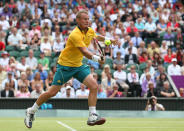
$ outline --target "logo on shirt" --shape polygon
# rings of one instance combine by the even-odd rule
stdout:
[[[60,79],[59,81],[58,79],[57,83],[61,83]]]

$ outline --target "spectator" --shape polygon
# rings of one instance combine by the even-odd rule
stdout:
[[[50,71],[46,80],[45,81],[46,90],[47,90],[51,87],[53,80],[54,75],[52,71]]]
[[[142,42],[142,38],[139,36],[139,32],[135,32],[135,36],[131,38],[132,43],[133,41],[134,46],[138,48],[141,42]]]
[[[35,33],[31,40],[30,45],[29,43],[30,48],[34,50],[38,50],[38,48],[40,45],[41,41],[38,35],[38,33]]]
[[[175,95],[174,91],[172,90],[168,81],[165,81],[164,83],[164,87],[161,91],[160,93],[161,97],[174,97]]]
[[[18,78],[18,87],[21,87],[21,85],[27,85],[25,86],[29,88],[30,86],[30,81],[28,80],[27,79],[26,73],[25,72],[21,72],[21,76],[19,80]]]
[[[154,83],[150,82],[149,81],[148,86],[147,97],[151,97],[154,96],[159,97],[159,89],[156,87],[154,87]]]
[[[148,88],[150,83],[152,83],[155,89],[156,87],[156,83],[153,78],[152,78],[150,73],[146,73],[146,78],[147,79],[143,80],[142,87],[142,91],[141,95],[142,97],[146,97],[148,92],[149,88]]]
[[[129,87],[126,82],[127,76],[126,72],[122,70],[122,65],[118,64],[120,65],[117,65],[117,71],[115,71],[113,75],[115,80],[116,80],[116,83],[119,84],[125,93],[125,96],[127,96],[127,94]]]
[[[116,66],[120,64],[121,65],[125,64],[124,63],[124,62],[121,58],[121,52],[117,52],[117,56],[113,61],[113,68],[116,69],[118,67]]]
[[[107,91],[107,97],[109,98],[122,97],[122,93],[118,91],[118,85],[116,84],[114,84],[112,89],[108,88]]]
[[[24,0],[21,0],[17,2],[17,6],[19,10],[20,15],[25,8],[26,6],[26,2],[25,4]]]
[[[160,74],[164,73],[165,72],[165,68],[161,65],[158,65],[158,69],[155,73],[154,76],[155,80],[158,80],[160,76]]]
[[[153,62],[152,63],[154,64],[152,64],[155,70],[159,69],[158,68],[158,64],[159,65],[163,64],[163,60],[160,55],[159,53],[155,52],[153,54],[153,59],[152,57]]]
[[[146,35],[148,38],[156,38],[157,36],[156,29],[156,25],[152,20],[152,18],[149,18],[147,23],[146,21],[145,27]]]
[[[161,34],[166,32],[167,28],[167,24],[165,23],[163,19],[160,19],[157,25],[158,32],[161,36]]]
[[[5,70],[7,71],[11,71],[12,69],[11,65],[14,64],[15,64],[15,68],[17,64],[17,62],[14,57],[10,57],[9,60],[8,64],[9,65],[5,66]]]
[[[57,70],[56,65],[52,65],[54,66],[51,66],[51,70],[53,73],[54,75]]]
[[[1,97],[14,97],[14,92],[11,90],[8,82],[6,82],[5,85],[5,89],[1,91],[0,90],[1,94]]]
[[[179,24],[176,19],[175,17],[170,17],[170,19],[168,23],[167,24],[167,28],[169,28],[173,31],[175,31],[179,28]]]
[[[111,73],[107,73],[107,77],[103,79],[102,78],[101,86],[104,92],[105,90],[106,92],[107,88],[113,89],[112,88],[113,86],[116,82],[112,77]]]
[[[164,57],[164,63],[171,63],[173,58],[177,57],[176,56],[172,51],[171,48],[168,48],[167,53]]]
[[[158,78],[156,87],[161,90],[162,88],[163,90],[164,82],[167,81],[167,75],[165,73],[161,73]]]
[[[131,67],[130,73],[128,73],[128,80],[130,89],[129,87],[129,89],[131,92],[131,96],[135,96],[133,97],[137,96],[141,96],[141,89],[139,81],[139,76],[137,72],[136,74],[136,68],[133,64]]]
[[[30,66],[26,64],[26,59],[23,55],[23,57],[21,57],[21,63],[18,63],[16,67],[18,71],[19,70],[21,72],[25,72],[26,70],[26,69]]]
[[[38,34],[38,38],[41,38],[41,34],[40,30],[36,29],[37,24],[36,26],[35,22],[33,25],[32,23],[32,29],[29,33],[29,37],[32,39],[35,34]]]
[[[135,26],[141,34],[142,35],[145,28],[144,26],[145,26],[143,22],[142,23],[142,18],[138,18],[136,24],[135,22]]]
[[[35,70],[37,66],[38,63],[36,58],[34,57],[34,53],[32,49],[29,50],[29,55],[26,59],[26,65],[30,65],[28,66],[33,70]]]
[[[64,40],[62,33],[60,31],[60,27],[61,26],[57,25],[55,27],[55,32],[52,32],[52,36],[55,41],[56,38],[61,39],[59,40],[63,42]]]
[[[18,20],[16,15],[12,16],[9,18],[9,21],[10,27],[14,27],[19,28],[19,20]],[[15,8],[14,7],[14,9],[15,9]],[[14,10],[17,11],[15,13],[18,11]]]
[[[87,87],[85,85],[81,83],[80,87],[81,88],[77,90],[76,93],[76,97],[79,98],[87,98],[89,94],[89,90],[85,88]]]
[[[30,27],[30,22],[28,18],[29,16],[29,14],[26,14],[22,13],[22,18],[20,20],[20,25],[27,27]],[[29,9],[25,9],[24,11],[28,10],[29,13]],[[28,32],[29,34],[29,29]],[[28,17],[27,18],[27,16],[28,16]],[[19,31],[19,33],[20,33],[20,32]],[[22,34],[22,33],[21,32],[21,34]]]
[[[98,87],[97,98],[107,98],[106,92],[102,89],[101,85],[99,83]]]
[[[19,90],[17,91],[16,96],[18,98],[29,98],[30,97],[30,93],[27,86],[25,85],[21,85]]]
[[[35,91],[34,89],[31,93],[31,98],[38,98],[43,92],[44,94],[44,92],[41,87],[43,86],[39,84],[36,84],[35,87]]]
[[[130,24],[129,28],[128,26],[126,30],[127,32],[130,36],[134,36],[134,33],[139,31],[138,30],[135,26],[134,23],[134,22],[131,21]]]
[[[142,85],[143,81],[147,80],[146,79],[146,74],[149,73],[149,68],[147,66],[144,70],[144,73],[141,74],[140,81],[140,85]],[[151,78],[153,78],[153,74],[151,74]]]
[[[182,36],[182,32],[180,28],[178,28],[176,33],[177,33],[175,37],[176,37],[177,43],[184,43],[183,40],[184,42],[184,40]]]
[[[113,52],[111,47],[109,46],[105,46],[104,53],[106,57],[111,58],[112,58]]]
[[[31,68],[28,67],[26,70],[27,81],[28,80],[31,82],[33,79],[33,73],[31,69]]]
[[[158,45],[154,42],[156,41],[152,41],[149,48],[148,49],[148,53],[150,58],[154,57],[153,56],[154,51],[155,52],[159,53],[160,50],[159,49],[157,46]]]
[[[145,110],[148,111],[164,111],[165,109],[162,104],[157,103],[157,97],[153,96],[148,100]]]
[[[48,41],[48,37],[44,37],[43,43],[42,41],[40,47],[41,52],[45,52],[43,53],[47,56],[51,56],[52,47],[50,42]]]
[[[132,49],[130,46],[128,50],[129,53],[125,55],[125,64],[136,64],[137,62],[137,58],[136,53],[135,55],[132,51]]]
[[[179,92],[181,97],[184,97],[184,88],[179,88]]]
[[[0,65],[2,65],[4,67],[8,66],[9,60],[9,53],[7,51],[3,51],[1,54],[2,58],[0,58]]]
[[[5,72],[3,67],[2,66],[1,64],[0,67],[0,92],[3,88],[2,84],[5,79],[6,79],[7,73],[8,72]]]
[[[69,86],[66,86],[66,92],[62,95],[60,96],[63,98],[75,98],[75,94],[72,93],[71,88],[73,87]],[[80,94],[82,95],[78,94],[79,99],[80,98],[85,97],[84,94]],[[81,89],[82,89],[82,88],[81,87]],[[79,93],[79,92],[78,91],[78,93]]]
[[[34,78],[31,83],[31,89],[33,90],[37,89],[35,87],[36,84],[40,84],[41,86],[42,91],[43,89],[44,84],[43,81],[40,76],[40,72],[36,72],[34,76]]]
[[[131,38],[128,34],[127,36],[125,36],[124,44],[122,46],[124,47],[122,48],[129,49],[127,48],[130,44],[129,43],[131,42]],[[133,45],[133,43],[131,43],[132,47]],[[127,51],[126,52],[127,54]]]
[[[41,52],[40,55],[40,59],[38,60],[38,64],[41,64],[43,66],[43,70],[48,70],[49,69],[48,65],[49,67],[49,59],[45,57],[45,53],[43,52]]]
[[[4,15],[1,14],[0,21],[0,25],[2,25],[2,29],[3,31],[7,31],[10,27],[9,23],[6,19]]]
[[[142,53],[143,52],[147,52],[147,48],[145,47],[145,43],[146,42],[142,41],[139,46],[138,51],[137,49],[137,54],[139,57]]]
[[[78,80],[74,78],[72,82],[72,86],[75,90],[79,89],[81,84],[79,80],[78,82]]]
[[[152,65],[152,61],[150,60],[147,61],[147,66],[149,69],[150,74],[154,74],[155,72],[155,70],[153,66]]]
[[[5,50],[5,46],[4,42],[0,41],[0,51],[4,51]],[[1,38],[1,34],[0,36]]]
[[[142,63],[146,63],[149,58],[148,54],[146,53],[148,52],[142,52],[140,56],[139,57],[139,63],[141,64]]]
[[[7,34],[4,30],[3,32],[3,28],[1,24],[0,25],[0,41],[4,43],[6,42],[6,36]]]
[[[111,73],[111,70],[109,65],[107,63],[104,67],[104,68],[101,74],[101,79],[102,79],[106,78],[108,73]]]
[[[174,45],[174,41],[175,35],[173,34],[171,29],[169,28],[168,28],[166,33],[164,34],[163,39],[167,41],[167,46],[173,46]]]
[[[182,66],[182,61],[183,53],[183,49],[182,48],[178,48],[176,52],[176,56],[177,62],[178,65]],[[177,46],[176,45],[176,47],[177,47]]]
[[[40,73],[41,81],[42,79],[45,83],[46,78],[47,80],[48,75],[47,71],[42,68],[44,67],[40,64],[38,64],[38,67],[36,71],[35,69],[35,72],[34,73],[40,72],[38,73]]]
[[[132,54],[138,55],[137,54],[137,48],[134,46],[132,40],[131,42],[130,40],[129,45],[125,50],[126,54],[129,54],[129,48],[132,48]]]
[[[5,87],[5,83],[7,83],[8,82],[11,90],[16,91],[18,90],[18,85],[17,80],[13,78],[13,73],[12,72],[8,72],[7,74],[7,78],[3,80],[2,84],[3,90]]]
[[[20,35],[17,31],[17,29],[18,28],[14,27],[13,26],[12,33],[8,38],[8,45],[16,46],[20,46],[19,47],[23,44],[22,39],[21,33]]]
[[[177,59],[175,58],[172,59],[172,64],[168,66],[168,71],[167,69],[168,75],[172,76],[173,75],[181,75],[181,69],[179,68],[181,68],[177,63]]]
[[[29,34],[29,30],[28,30],[26,25],[24,24],[22,24],[20,30],[19,28],[18,32],[20,35],[24,35],[25,33]]]
[[[48,28],[44,28],[43,33],[43,35],[41,39],[41,43],[44,43],[45,38],[47,38],[49,43],[52,45],[53,45],[53,38],[50,34],[50,30],[48,29],[49,27]]]
[[[58,54],[64,49],[64,41],[63,43],[59,37],[58,36],[54,42],[53,49],[53,51]]]
[[[121,58],[124,59],[125,55],[125,51],[120,41],[118,39],[118,45],[114,47],[113,52],[113,58],[117,58],[117,52],[120,52],[121,54]]]
[[[168,49],[166,41],[162,41],[161,47],[160,48],[160,52],[161,58],[164,58],[165,55],[167,55],[167,51]]]

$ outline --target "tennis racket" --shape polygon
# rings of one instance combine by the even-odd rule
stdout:
[[[98,51],[100,54],[101,60],[103,61],[105,56],[104,52],[101,46],[96,38],[93,39],[95,44],[96,44]]]

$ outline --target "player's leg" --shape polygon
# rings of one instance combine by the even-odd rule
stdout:
[[[88,75],[84,80],[83,84],[85,84],[90,90],[88,98],[88,104],[89,108],[92,107],[96,107],[97,97],[97,89],[98,85],[96,81],[93,77],[92,74]],[[91,109],[89,113],[91,114],[92,113],[96,113],[96,109]]]
[[[97,94],[97,89],[98,85],[96,80],[93,77],[91,73],[90,75],[90,69],[88,65],[84,65],[80,67],[79,66],[77,73],[73,76],[77,79],[82,83],[86,85],[90,90],[90,92],[88,98],[89,112],[89,116],[87,124],[90,125],[100,125],[104,123],[105,121],[105,119],[100,117],[100,116],[96,114],[96,110]]]
[[[85,78],[83,82],[90,90],[89,96],[88,97],[89,113],[89,117],[87,123],[87,124],[91,126],[95,125],[99,125],[104,124],[106,120],[103,118],[101,118],[98,114],[97,116],[96,109],[97,95],[97,91],[98,85],[95,79],[94,79],[92,74],[89,75]]]
[[[60,91],[61,87],[60,85],[52,85],[51,88],[47,89],[49,90],[47,91],[39,96],[40,97],[36,100],[35,104],[31,107],[31,112],[34,113],[37,111],[40,106],[50,98],[54,96]]]
[[[33,127],[32,126],[32,121],[34,120],[34,116],[35,112],[37,112],[40,106],[50,98],[56,95],[60,89],[62,87],[59,85],[52,85],[51,89],[50,87],[48,91],[40,95],[39,97],[32,107],[28,108],[26,111],[26,116],[24,120],[25,125],[29,128]]]
[[[57,70],[54,76],[53,82],[51,88],[46,92],[40,95],[40,96],[34,104],[34,105],[26,110],[26,116],[24,121],[26,126],[29,128],[33,127],[32,126],[32,120],[33,122],[34,118],[35,111],[36,113],[40,106],[41,105],[45,102],[50,98],[56,95],[60,89],[62,84],[63,85],[66,82],[73,76],[73,72],[70,71],[70,67],[64,67],[60,65],[57,65]]]

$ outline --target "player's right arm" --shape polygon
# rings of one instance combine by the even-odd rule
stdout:
[[[98,56],[96,55],[95,55],[89,51],[88,52],[87,47],[78,47],[78,48],[81,52],[86,58],[91,59],[95,61],[101,63],[99,64],[104,64],[105,62],[105,61],[100,59],[102,58]]]

